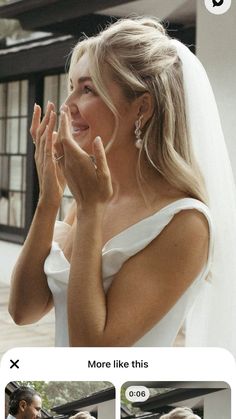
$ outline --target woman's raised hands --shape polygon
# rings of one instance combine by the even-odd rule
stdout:
[[[76,143],[71,134],[70,125],[70,120],[71,118],[69,108],[64,105],[61,112],[58,134],[54,145],[57,156],[59,157],[64,156],[58,161],[58,165],[62,168],[67,184],[80,208],[87,211],[93,210],[98,208],[104,208],[111,197],[113,193],[110,171],[107,163],[106,156],[102,141],[100,137],[96,137],[93,143],[93,150],[95,165],[92,158]]]
[[[54,157],[55,152],[54,149],[54,144],[56,141],[57,134],[55,130],[56,122],[56,116],[54,104],[48,101],[46,112],[41,121],[41,109],[39,105],[35,104],[30,131],[35,147],[35,160],[38,176],[40,192],[40,201],[48,205],[59,207],[65,186],[65,179],[61,169]]]

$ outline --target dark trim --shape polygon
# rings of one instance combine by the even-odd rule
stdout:
[[[33,108],[35,102],[41,106],[42,109],[43,105],[43,91],[44,79],[42,75],[38,75],[29,77],[28,103],[28,127],[27,150],[27,160],[26,183],[27,188],[26,192],[25,221],[26,235],[29,230],[38,200],[39,190],[38,180],[36,168],[34,158],[34,147],[30,133],[31,117],[33,113]]]
[[[51,410],[56,412],[58,414],[64,414],[92,405],[97,404],[114,399],[115,399],[115,389],[116,388],[113,387],[94,393],[91,395],[69,403],[51,408]]]
[[[23,244],[25,235],[25,229],[6,225],[0,225],[0,240],[8,242],[10,242],[18,244]]]
[[[223,388],[183,388],[174,390],[158,395],[151,397],[145,402],[139,402],[133,403],[133,407],[140,407],[144,411],[154,411],[159,408],[167,404],[171,404],[189,399],[194,398],[222,390],[226,390]]]
[[[0,7],[0,17],[20,20],[22,26],[26,29],[34,29],[52,24],[52,23],[66,21],[92,13],[98,12],[104,9],[111,7],[111,0],[91,0],[87,1],[81,0],[58,0],[23,0],[19,2],[6,5]],[[112,0],[112,7],[128,3],[136,0]]]
[[[11,80],[14,76],[18,79],[26,77],[28,78],[29,74],[42,72],[46,73],[51,72],[64,72],[66,62],[69,54],[76,42],[74,38],[61,42],[40,46],[6,54],[0,56],[0,80],[6,81]]]

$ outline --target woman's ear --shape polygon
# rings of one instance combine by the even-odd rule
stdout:
[[[139,104],[138,105],[138,113],[137,118],[138,118],[142,115],[143,115],[142,122],[143,127],[149,120],[152,116],[154,111],[154,108],[153,99],[150,93],[146,92],[145,93],[141,95],[138,99]]]

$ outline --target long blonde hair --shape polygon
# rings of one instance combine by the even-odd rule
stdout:
[[[122,19],[111,25],[94,37],[82,39],[75,47],[72,54],[70,68],[86,53],[89,57],[90,67],[90,74],[97,92],[113,113],[118,124],[119,116],[117,110],[111,100],[105,84],[103,72],[106,64],[112,79],[118,83],[127,99],[131,101],[146,92],[150,93],[153,99],[154,111],[152,116],[142,129],[143,145],[140,151],[138,169],[141,176],[141,161],[146,161],[160,173],[170,184],[186,194],[207,203],[207,196],[203,178],[194,156],[191,144],[191,140],[186,119],[183,82],[182,65],[175,47],[166,33],[164,28],[156,18],[143,18]]]

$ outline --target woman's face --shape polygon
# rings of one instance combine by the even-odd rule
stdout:
[[[72,135],[75,140],[87,153],[92,154],[92,142],[98,134],[102,139],[105,147],[113,137],[115,126],[115,118],[112,112],[97,93],[94,85],[91,79],[89,69],[89,60],[87,54],[84,54],[70,71],[70,75],[71,91],[65,102],[70,109],[72,119],[71,124]],[[133,142],[134,132],[134,123],[137,118],[134,112],[133,105],[125,99],[120,87],[114,82],[110,80],[106,76],[106,83],[109,94],[112,101],[120,115],[118,127],[115,140],[122,140],[122,144],[131,137]]]

